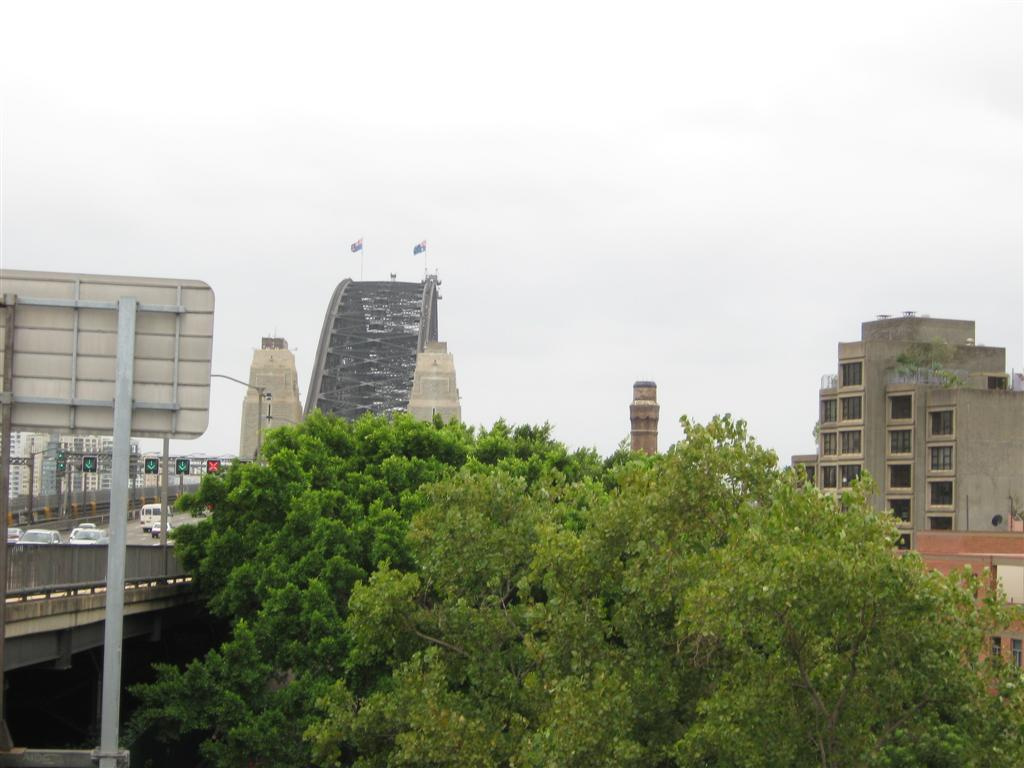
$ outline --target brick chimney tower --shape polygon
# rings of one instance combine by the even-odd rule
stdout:
[[[660,408],[657,402],[657,388],[654,381],[636,381],[633,387],[633,400],[630,406],[631,434],[631,450],[654,455],[658,450],[658,423]]]

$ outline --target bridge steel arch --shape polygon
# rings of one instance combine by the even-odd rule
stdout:
[[[437,318],[438,282],[434,276],[428,276],[423,282],[369,281],[343,280],[334,291],[323,323],[304,411],[304,416],[316,409],[352,420],[365,413],[386,414],[407,410],[418,353],[423,351],[427,342],[438,341]]]

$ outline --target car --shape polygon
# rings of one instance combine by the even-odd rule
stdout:
[[[68,543],[74,545],[97,545],[109,543],[109,539],[105,531],[95,528],[95,526],[88,528],[81,526],[73,530],[69,538]]]
[[[9,527],[7,534],[7,543],[17,543],[20,537],[23,533],[23,529],[16,527]]]
[[[159,520],[152,523],[151,534],[153,538],[159,538],[161,534],[161,523]],[[172,526],[170,521],[168,519],[167,526],[167,531],[169,534],[172,530]]]
[[[46,529],[29,529],[22,534],[17,543],[21,545],[60,544],[62,541],[59,532]]]

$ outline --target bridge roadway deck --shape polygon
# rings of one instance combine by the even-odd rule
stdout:
[[[46,662],[61,668],[69,667],[72,654],[102,645],[106,598],[105,589],[106,546],[79,547],[71,545],[11,547],[4,662],[5,671]],[[125,638],[149,635],[158,639],[162,623],[171,611],[184,608],[196,600],[192,582],[184,573],[171,548],[165,553],[162,547],[129,546],[127,550],[124,633]]]

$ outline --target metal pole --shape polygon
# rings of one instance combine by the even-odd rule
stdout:
[[[256,449],[252,458],[255,459],[259,456],[262,444],[262,405],[265,388],[234,377],[222,374],[210,373],[211,378],[221,378],[229,380],[248,387],[257,391],[258,400],[257,407],[257,426]],[[245,426],[244,415],[244,406],[243,409],[243,430]]]
[[[127,753],[119,748],[119,716],[122,652],[127,515],[127,493],[133,400],[133,377],[137,299],[122,296],[118,303],[117,371],[114,400],[112,478],[110,497],[110,516],[104,637],[101,738],[98,754],[100,768],[116,768],[127,763]]]
[[[6,722],[4,703],[5,684],[4,679],[6,606],[8,579],[8,567],[7,558],[8,550],[7,537],[9,506],[9,474],[10,446],[12,427],[12,400],[15,306],[16,296],[7,295],[3,297],[4,311],[4,348],[2,378],[3,382],[0,410],[0,439],[3,443],[0,447],[0,538],[2,542],[0,546],[0,749],[7,751],[14,747]]]
[[[163,472],[161,486],[161,516],[162,538],[164,546],[164,575],[168,574],[168,555],[166,547],[166,530],[168,511],[169,506],[168,499],[168,478],[170,465],[169,450],[169,438],[163,438]]]
[[[30,451],[29,464],[29,476],[28,499],[28,513],[30,520],[32,516],[34,499],[34,474],[35,456],[39,454],[31,454]]]
[[[60,510],[63,502],[64,486],[64,474],[55,472],[56,493],[58,514],[60,517]],[[30,524],[34,522],[34,514],[29,519]]]
[[[261,411],[264,394],[264,388],[260,386],[255,386],[258,395],[257,414],[257,432],[256,449],[254,453],[253,459],[257,461],[260,456],[262,445],[262,439],[263,427]]]

